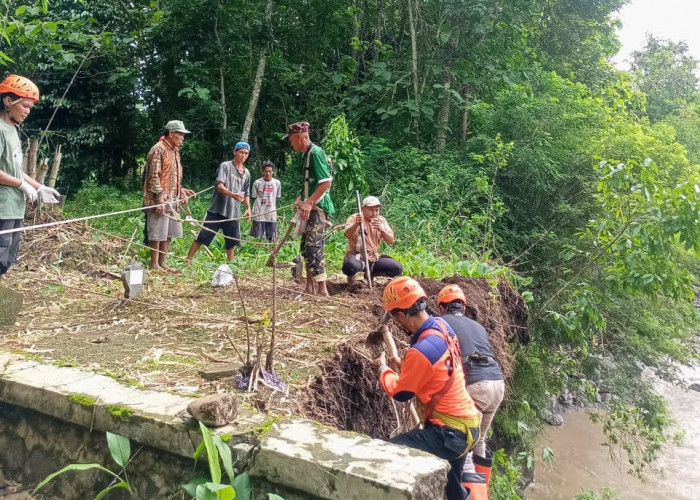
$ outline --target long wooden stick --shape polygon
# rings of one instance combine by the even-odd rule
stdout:
[[[355,190],[358,212],[361,218],[360,230],[361,238],[361,242],[363,253],[364,262],[365,268],[365,273],[367,280],[369,288],[372,289],[372,283],[371,272],[368,257],[365,235],[365,223],[361,205],[360,200],[359,190]]]
[[[386,347],[389,352],[389,355],[393,358],[398,358],[398,352],[393,337],[385,323],[380,328]],[[409,403],[409,408],[413,419],[416,426],[418,426],[422,423],[414,404],[411,400]]]

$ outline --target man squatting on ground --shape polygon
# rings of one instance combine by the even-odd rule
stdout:
[[[249,193],[250,189],[250,173],[244,165],[250,153],[250,144],[241,141],[235,144],[233,155],[233,160],[221,163],[217,172],[216,185],[205,219],[204,225],[196,239],[191,245],[186,260],[186,265],[190,266],[193,257],[202,245],[209,246],[220,229],[224,233],[227,258],[229,262],[233,261],[236,246],[241,246],[240,225],[241,212],[240,203],[244,203],[246,207],[245,216],[250,217]]]
[[[253,184],[251,195],[255,200],[252,209],[252,222],[251,236],[262,239],[264,236],[268,241],[272,241],[275,237],[277,232],[276,226],[277,214],[276,202],[281,196],[281,182],[273,177],[275,164],[267,159],[262,166],[262,171],[263,177],[256,180]]]
[[[360,233],[361,224],[364,217],[365,231],[365,240],[371,276],[382,276],[395,277],[401,275],[403,269],[401,263],[386,255],[378,255],[381,240],[391,245],[395,242],[394,234],[384,217],[380,215],[381,202],[375,196],[368,196],[362,201],[361,212],[349,216],[345,226],[345,236],[348,241],[347,251],[342,266],[342,271],[347,277],[348,283],[353,283],[355,279],[355,273],[364,272],[364,257],[362,253],[362,239]]]
[[[418,282],[410,277],[403,276],[392,279],[385,287],[382,298],[384,309],[404,328],[410,332],[410,346],[400,364],[401,370],[400,375],[387,366],[385,352],[373,363],[378,369],[380,383],[387,394],[402,403],[416,397],[423,409],[424,429],[418,428],[392,438],[391,442],[426,451],[449,461],[451,468],[447,478],[446,493],[448,500],[465,500],[468,491],[461,485],[462,472],[468,453],[479,439],[480,415],[467,391],[456,338],[454,332],[442,319],[433,317],[426,312],[426,294]]]
[[[183,172],[179,152],[179,148],[184,140],[184,135],[189,133],[181,120],[171,120],[166,124],[163,138],[154,145],[148,153],[143,191],[143,206],[161,205],[146,210],[146,226],[151,259],[151,268],[157,272],[179,273],[166,265],[166,257],[173,238],[181,238],[183,233],[179,212],[180,202],[196,195],[194,191],[181,187]]]
[[[302,154],[301,159],[301,170],[304,177],[304,184],[302,196],[298,197],[294,204],[295,211],[299,213],[301,221],[306,224],[301,241],[301,253],[306,262],[307,279],[305,293],[329,296],[326,285],[327,277],[324,260],[324,229],[326,225],[330,225],[330,219],[335,211],[329,192],[332,182],[332,177],[325,152],[318,146],[312,143],[309,137],[310,126],[308,122],[298,122],[288,126],[288,137],[293,150]]]
[[[501,370],[490,345],[487,332],[481,324],[465,316],[466,298],[460,287],[454,283],[445,287],[438,293],[437,302],[442,313],[441,317],[451,326],[458,338],[461,353],[463,370],[466,376],[467,389],[482,417],[480,428],[480,438],[473,450],[473,467],[471,461],[466,461],[464,473],[484,473],[487,486],[490,480],[492,461],[492,456],[487,450],[485,441],[489,427],[504,397],[505,385]]]
[[[60,194],[54,189],[40,184],[23,172],[23,154],[17,127],[29,116],[34,105],[40,98],[38,87],[29,79],[16,75],[9,75],[0,85],[0,99],[2,103],[0,114],[0,231],[22,228],[27,202],[34,202],[39,198],[43,203],[52,204],[59,203]],[[4,275],[16,261],[21,231],[0,235],[0,276]]]

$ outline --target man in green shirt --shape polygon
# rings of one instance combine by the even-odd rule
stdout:
[[[39,89],[30,79],[16,75],[9,75],[0,85],[0,99],[2,103],[0,110],[0,276],[6,273],[16,260],[20,237],[27,202],[33,202],[40,198],[43,203],[52,204],[59,203],[60,194],[54,189],[40,184],[23,172],[23,155],[17,128],[27,118],[35,103],[39,101]]]
[[[304,182],[302,195],[298,197],[294,204],[295,208],[305,226],[302,236],[301,245],[301,252],[306,262],[307,281],[305,292],[310,294],[329,296],[326,285],[327,277],[324,260],[324,229],[326,225],[330,225],[330,219],[335,211],[329,192],[332,182],[332,176],[327,158],[323,150],[318,146],[312,143],[309,137],[310,123],[301,121],[288,126],[288,137],[292,148],[297,152],[302,153],[301,160],[301,166]]]

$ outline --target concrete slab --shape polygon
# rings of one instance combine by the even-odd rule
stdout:
[[[87,428],[116,433],[135,441],[185,457],[191,458],[201,439],[198,427],[193,419],[186,413],[186,408],[193,398],[141,389],[123,384],[104,375],[89,373],[73,368],[42,364],[16,355],[0,353],[0,401],[31,409]],[[252,431],[266,422],[267,416],[241,408],[235,423],[214,430],[220,434],[233,433],[232,444],[252,441]]]
[[[258,447],[251,474],[277,486],[299,492],[298,498],[311,499],[375,500],[441,499],[448,466],[446,462],[431,455],[353,433],[341,432],[308,420],[288,419],[271,425],[268,416],[241,407],[235,422],[212,430],[218,434],[233,434],[229,442],[238,463],[249,464]],[[192,398],[128,386],[103,375],[89,373],[73,368],[47,365],[15,355],[0,353],[0,402],[33,410],[86,428],[117,433],[137,442],[190,459],[201,439],[198,427],[185,411]]]
[[[269,481],[298,489],[323,499],[368,500],[431,499],[442,498],[448,463],[432,455],[354,433],[344,433],[307,420],[285,420],[275,424],[269,433],[261,439],[261,448],[256,457],[251,474],[264,477]]]

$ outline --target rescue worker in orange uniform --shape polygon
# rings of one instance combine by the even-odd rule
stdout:
[[[401,276],[393,279],[386,286],[383,293],[383,307],[400,325],[411,333],[410,346],[403,358],[400,375],[389,367],[384,352],[374,363],[378,370],[380,383],[387,394],[402,403],[416,397],[422,407],[424,428],[418,428],[392,438],[391,442],[422,450],[449,461],[451,466],[445,491],[448,500],[466,500],[468,493],[461,483],[462,471],[468,453],[479,439],[480,415],[466,389],[459,348],[455,334],[443,320],[433,317],[426,312],[426,294],[418,282],[410,277]]]
[[[475,472],[485,474],[486,484],[490,482],[492,462],[492,455],[487,449],[485,440],[492,421],[504,397],[505,385],[502,372],[491,347],[487,332],[481,324],[465,316],[466,298],[460,287],[454,283],[442,288],[437,297],[437,302],[442,314],[441,318],[451,326],[457,336],[462,356],[462,364],[466,379],[468,392],[482,415],[480,430],[480,438],[473,451],[472,461],[467,461],[464,472],[466,476]],[[468,468],[473,464],[474,469]]]

